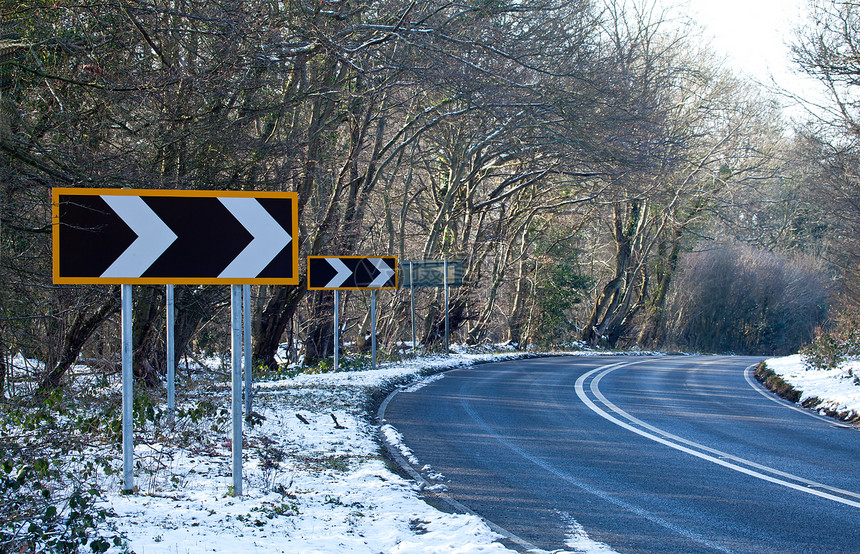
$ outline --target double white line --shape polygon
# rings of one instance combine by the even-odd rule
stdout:
[[[860,494],[816,482],[732,455],[683,438],[662,430],[644,422],[626,412],[610,401],[599,391],[600,380],[610,373],[620,368],[645,362],[638,361],[618,363],[595,369],[584,374],[575,382],[575,390],[580,399],[594,412],[611,422],[636,434],[685,453],[727,468],[762,480],[860,509]],[[595,401],[586,393],[586,383],[589,379],[588,388]]]

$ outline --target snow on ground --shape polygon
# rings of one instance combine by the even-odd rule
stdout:
[[[519,352],[426,357],[383,365],[379,370],[299,375],[292,378],[255,383],[254,409],[261,423],[244,427],[243,496],[232,496],[230,425],[226,411],[204,434],[184,443],[178,437],[199,432],[191,428],[174,430],[173,439],[160,444],[156,439],[135,442],[135,494],[120,495],[122,460],[114,457],[112,475],[103,476],[104,506],[115,514],[108,523],[126,538],[128,550],[138,554],[215,552],[220,553],[490,553],[513,552],[498,541],[502,538],[477,516],[441,512],[420,499],[417,485],[393,472],[380,452],[376,429],[365,413],[368,395],[389,383],[415,388],[430,380],[444,378],[438,372],[475,363],[521,357]],[[573,519],[568,546],[573,552],[612,552],[604,545],[591,541]],[[393,427],[384,426],[380,433],[410,456]],[[229,391],[225,388],[209,400],[220,408],[229,409]],[[108,552],[122,552],[118,546]]]
[[[829,411],[843,413],[852,412],[856,415],[860,413],[860,378],[860,360],[849,361],[832,370],[819,370],[809,368],[801,354],[766,360],[766,365],[797,390],[802,391],[800,402],[815,398],[822,402],[815,407],[822,413]]]
[[[378,370],[299,375],[290,378],[256,383],[254,407],[259,424],[244,427],[243,496],[230,495],[232,482],[229,410],[229,391],[225,385],[208,399],[223,412],[205,428],[191,426],[173,428],[172,440],[138,440],[135,449],[135,495],[120,495],[122,461],[115,452],[111,460],[113,471],[103,477],[104,505],[115,513],[109,523],[127,539],[128,550],[138,554],[215,552],[220,553],[495,553],[510,552],[484,521],[474,515],[443,513],[422,501],[417,485],[394,473],[381,453],[377,433],[408,458],[414,456],[402,442],[396,429],[387,425],[378,430],[366,413],[370,394],[394,384],[413,390],[444,375],[439,372],[476,363],[520,357],[518,352],[423,357],[384,365]],[[769,359],[766,364],[803,393],[803,398],[818,397],[827,407],[860,412],[860,390],[849,371],[860,371],[859,362],[830,371],[807,370],[800,356]],[[589,554],[613,552],[608,546],[590,539],[576,520],[569,518],[567,550]]]

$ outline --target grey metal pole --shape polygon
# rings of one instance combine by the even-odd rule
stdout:
[[[253,380],[252,368],[251,331],[251,311],[250,306],[251,302],[250,293],[250,284],[245,284],[242,288],[243,303],[243,334],[244,356],[244,368],[245,414],[247,418],[251,415],[253,392],[252,388]]]
[[[444,274],[443,278],[444,288],[445,318],[445,353],[449,355],[449,297],[448,274],[448,261],[446,258],[443,263],[443,268]]]
[[[122,402],[123,456],[123,493],[130,493],[134,491],[133,457],[133,386],[132,303],[132,285],[124,283],[121,287],[121,317],[122,339],[122,390],[123,398]]]
[[[242,408],[241,397],[242,381],[241,377],[242,349],[241,301],[242,285],[231,285],[231,337],[232,359],[232,456],[233,496],[242,496]]]
[[[414,265],[411,260],[409,263],[410,286],[411,308],[411,318],[412,348],[414,349],[416,346],[416,338],[415,315],[415,307],[414,284],[414,274],[413,269]]]
[[[376,370],[377,365],[376,320],[376,290],[371,290],[371,341],[372,363],[372,368]]]
[[[336,289],[334,292],[334,356],[333,369],[335,372],[339,370],[339,342],[340,328],[339,315],[340,291]]]
[[[166,287],[166,338],[167,384],[168,420],[172,425],[175,417],[175,314],[174,285],[168,284]]]

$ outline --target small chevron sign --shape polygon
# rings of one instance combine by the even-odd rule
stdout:
[[[312,290],[345,289],[397,289],[397,256],[366,257],[362,256],[309,256],[307,260],[308,282],[308,288]]]
[[[53,193],[53,282],[61,284],[298,284],[298,222],[296,193],[171,190],[54,188]]]

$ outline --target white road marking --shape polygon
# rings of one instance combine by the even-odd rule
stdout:
[[[480,426],[487,434],[501,444],[524,459],[562,480],[581,489],[586,492],[627,511],[635,514],[661,527],[687,538],[708,548],[728,553],[733,552],[699,534],[684,528],[639,506],[625,501],[615,495],[593,486],[558,468],[528,451],[516,445],[510,440],[496,432],[497,431],[481,418],[468,402],[468,396],[461,395],[460,399],[461,405],[474,422]]]
[[[860,494],[840,489],[812,481],[734,456],[676,436],[645,423],[624,411],[605,398],[599,390],[599,382],[606,375],[622,367],[643,363],[643,361],[614,364],[589,371],[578,378],[575,385],[576,394],[590,410],[611,422],[634,433],[669,447],[713,463],[756,478],[809,494],[854,507],[860,508],[860,502],[835,495],[842,494],[860,499]],[[596,373],[601,373],[591,381],[589,389],[601,403],[626,421],[625,422],[604,410],[588,397],[584,387],[586,380]],[[743,467],[737,464],[743,464],[750,467]],[[763,471],[773,474],[767,476]],[[797,482],[791,482],[784,479],[790,479]],[[638,425],[643,428],[636,427],[632,424]],[[782,479],[771,475],[783,477]]]

